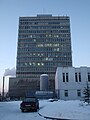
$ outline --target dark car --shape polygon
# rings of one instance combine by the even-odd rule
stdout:
[[[30,98],[25,98],[20,105],[20,108],[22,112],[27,111],[33,110],[36,111],[39,109],[39,100],[35,97],[28,97]]]

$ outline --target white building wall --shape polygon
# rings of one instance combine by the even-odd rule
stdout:
[[[90,73],[90,68],[88,67],[82,67],[78,68],[70,67],[58,67],[56,72],[55,81],[55,89],[57,92],[59,98],[63,100],[75,100],[79,99],[81,100],[83,96],[83,92],[84,88],[86,85],[86,81],[88,81],[88,73]],[[67,72],[68,74],[68,83],[67,81],[63,82],[63,73],[65,73],[65,76]],[[81,97],[79,96],[77,96],[77,90],[81,90]],[[68,90],[68,97],[65,97],[65,90]],[[78,82],[76,82],[75,75],[76,72],[78,75],[77,74],[78,78]],[[81,75],[81,83],[79,80],[79,72]]]

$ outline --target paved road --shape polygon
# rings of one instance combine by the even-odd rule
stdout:
[[[46,120],[46,118],[44,118],[37,113],[39,112],[26,112],[22,113],[19,108],[20,102],[16,101],[14,102],[0,102],[0,120]],[[47,120],[49,120],[48,118]]]

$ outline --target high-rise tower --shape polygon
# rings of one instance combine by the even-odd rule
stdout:
[[[43,15],[38,15],[34,17],[20,17],[19,20],[18,40],[17,55],[16,77],[18,80],[18,90],[22,96],[26,93],[25,92],[32,90],[39,90],[39,86],[40,76],[42,74],[48,74],[49,78],[49,88],[50,90],[54,90],[54,82],[56,69],[59,65],[60,67],[72,66],[72,58],[71,41],[70,24],[70,20],[69,16],[61,16]]]

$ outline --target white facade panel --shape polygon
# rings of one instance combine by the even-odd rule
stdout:
[[[58,67],[56,72],[55,83],[55,90],[59,92],[57,92],[59,98],[63,100],[75,100],[79,99],[81,100],[83,96],[83,92],[85,85],[86,87],[86,84],[87,80],[90,84],[90,81],[88,81],[88,72],[90,75],[90,68],[88,67],[82,67],[78,68],[72,67]]]

